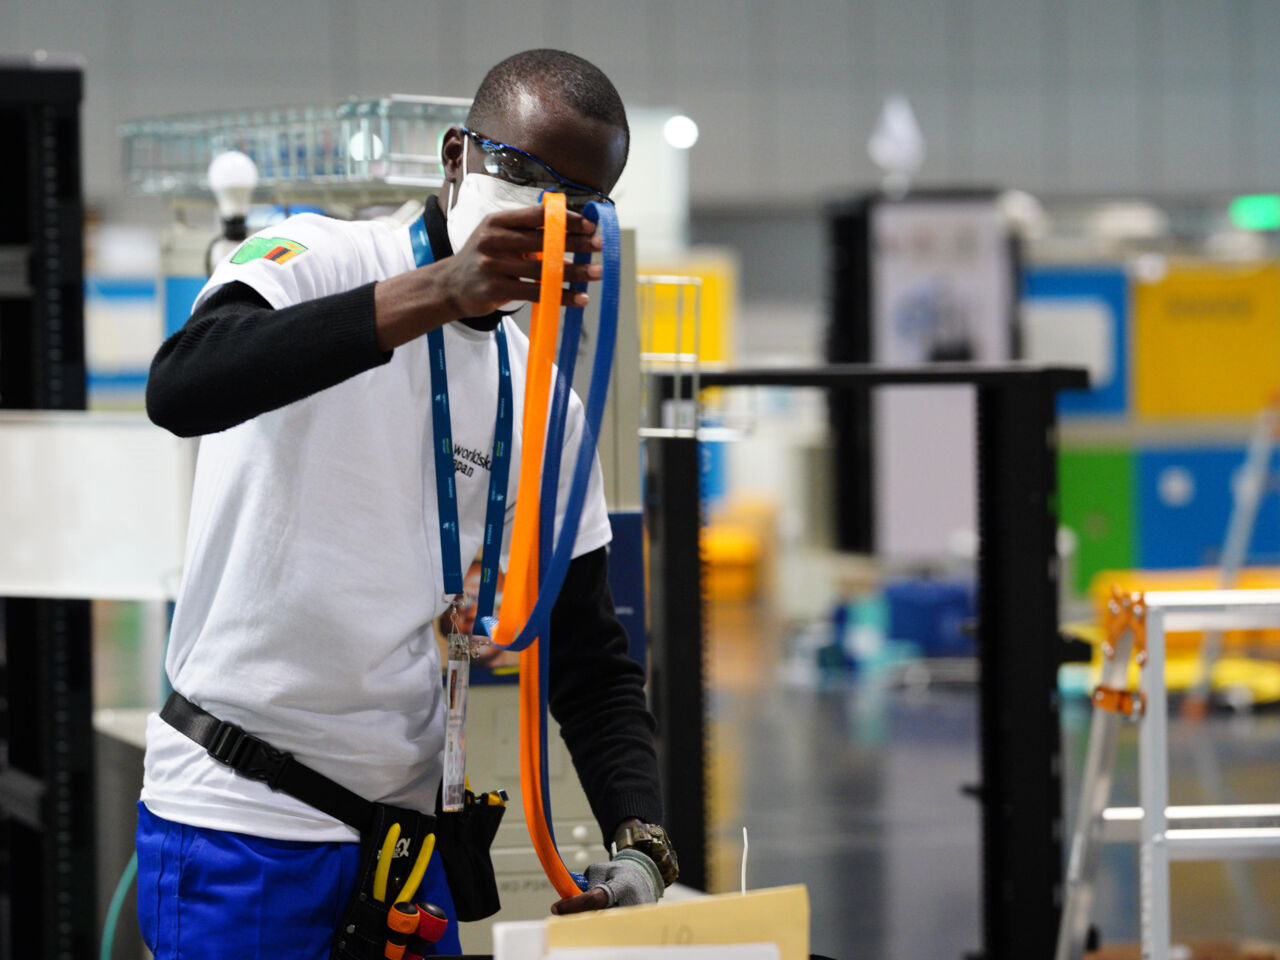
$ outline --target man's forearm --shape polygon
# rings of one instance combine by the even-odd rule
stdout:
[[[146,394],[148,414],[155,423],[183,437],[222,431],[270,410],[282,407],[386,362],[391,355],[379,348],[375,327],[374,284],[367,284],[346,292],[275,310],[251,287],[235,281],[215,291],[185,325],[162,345],[152,363]]]
[[[380,281],[374,287],[375,324],[378,346],[388,352],[464,315],[463,309],[442,277],[453,266],[447,261],[439,262]]]
[[[607,581],[607,553],[603,548],[573,560],[552,616],[550,704],[607,844],[622,821],[633,817],[648,822],[661,822],[662,808],[656,757],[653,744],[654,721],[645,701],[642,668],[627,656],[627,638],[615,615]]]

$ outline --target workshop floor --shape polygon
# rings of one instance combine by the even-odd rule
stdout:
[[[977,779],[976,689],[971,683],[888,688],[846,682],[796,683],[782,664],[781,628],[756,606],[718,603],[709,611],[713,782],[711,865],[715,890],[737,889],[743,825],[749,833],[748,885],[760,887],[802,882],[809,886],[813,951],[843,960],[958,958],[980,947],[978,809],[959,789]],[[1173,723],[1171,759],[1172,803],[1280,802],[1280,715],[1213,716],[1198,730]],[[1280,941],[1280,862],[1175,864],[1173,879],[1174,936],[1250,936]],[[1138,939],[1137,863],[1134,849],[1117,845],[1105,851],[1095,920],[1106,943]],[[1085,703],[1064,708],[1068,810],[1073,809],[1088,727]],[[1121,743],[1115,804],[1136,803],[1135,737],[1130,729]]]

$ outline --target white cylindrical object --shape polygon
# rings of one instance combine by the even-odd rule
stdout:
[[[258,181],[258,172],[255,162],[247,155],[238,151],[227,151],[214,158],[208,169],[209,186],[217,202],[220,215],[224,220],[246,216]]]

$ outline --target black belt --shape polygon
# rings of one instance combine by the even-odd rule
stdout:
[[[251,779],[267,784],[271,789],[283,792],[363,832],[373,819],[374,804],[296,760],[290,753],[275,748],[236,725],[216,718],[174,690],[159,713],[162,719],[204,748],[212,758]]]

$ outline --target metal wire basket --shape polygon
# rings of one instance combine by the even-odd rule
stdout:
[[[469,99],[397,94],[336,104],[220,111],[139,120],[122,125],[124,182],[131,193],[144,196],[209,197],[207,169],[214,156],[233,149],[247,154],[258,166],[260,190],[275,194],[365,194],[435,188],[443,183],[439,143],[448,127],[465,122]]]

